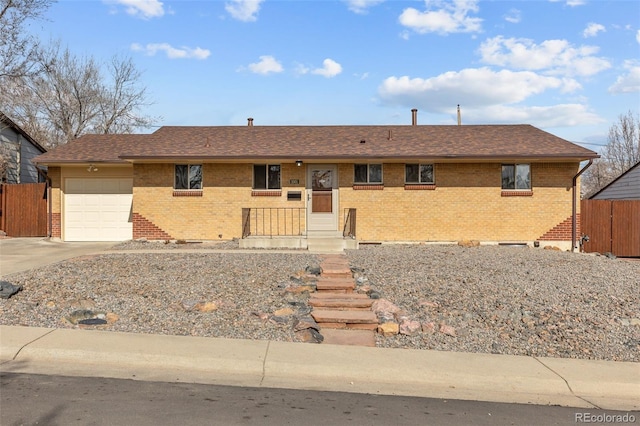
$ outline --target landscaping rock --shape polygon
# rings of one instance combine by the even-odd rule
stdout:
[[[308,343],[316,343],[316,344],[324,342],[324,338],[319,331],[313,328],[308,328],[301,330],[295,332],[296,339],[301,342]]]
[[[421,323],[415,320],[403,319],[399,324],[399,334],[411,336],[421,331],[422,327]]]
[[[20,285],[13,285],[12,283],[5,281],[0,281],[0,298],[8,299],[9,298],[18,292],[22,290],[23,287]]]
[[[379,325],[378,325],[377,329],[378,333],[386,337],[391,336],[397,335],[399,332],[399,324],[394,322],[386,322]]]

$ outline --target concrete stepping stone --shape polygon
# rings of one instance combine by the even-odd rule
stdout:
[[[309,299],[308,304],[313,307],[334,309],[341,310],[351,309],[360,310],[370,310],[373,303],[373,299],[363,298],[350,298],[348,293],[343,295],[346,297],[318,298],[314,298],[313,296]]]
[[[314,309],[311,313],[312,316],[317,323],[333,323],[356,324],[378,324],[378,319],[375,313],[368,311],[355,311],[333,310],[326,309],[316,310]]]
[[[355,288],[355,283],[353,279],[329,278],[325,277],[321,277],[316,283],[316,288],[318,292],[327,291],[331,291],[352,292]]]
[[[324,338],[322,344],[345,345],[375,347],[376,345],[376,341],[374,332],[369,330],[330,329],[321,329],[320,333]]]
[[[366,294],[356,293],[351,293],[347,294],[341,293],[325,292],[317,293],[311,293],[311,297],[317,299],[329,299],[334,298],[343,299],[347,297],[350,299],[361,299],[374,300],[369,298]]]

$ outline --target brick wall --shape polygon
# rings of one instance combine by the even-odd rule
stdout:
[[[173,188],[174,164],[136,164],[134,168],[133,211],[145,218],[163,231],[177,239],[214,240],[226,240],[242,237],[242,208],[251,207],[305,207],[305,196],[301,200],[287,201],[287,191],[302,191],[304,196],[305,174],[306,167],[298,167],[293,164],[281,163],[282,191],[272,191],[266,196],[258,196],[252,193],[253,164],[203,164],[203,188],[199,196],[175,196]],[[290,179],[297,179],[298,184],[289,184]],[[151,237],[145,235],[139,237]]]
[[[415,190],[406,190],[404,183],[404,164],[384,164],[383,176],[384,184],[383,190],[353,189],[353,164],[338,164],[339,187],[339,230],[343,225],[344,208],[357,208],[357,236],[359,240],[382,241],[454,241],[464,239],[475,239],[483,241],[533,241],[545,236],[559,235],[569,240],[564,223],[571,214],[572,199],[571,188],[572,178],[578,170],[578,163],[548,163],[531,165],[532,192],[506,197],[501,190],[501,164],[458,164],[440,163],[435,165],[435,190],[431,185]],[[173,189],[173,164],[135,164],[134,169],[134,213],[148,221],[164,233],[178,239],[224,240],[240,237],[242,230],[242,207],[305,207],[305,192],[306,167],[282,163],[282,191],[263,196],[251,195],[252,164],[203,164],[203,190],[196,196],[183,197],[175,196]],[[303,191],[302,201],[286,201],[289,190]],[[552,230],[559,226],[563,231],[562,235]],[[138,237],[150,237],[139,232]],[[288,183],[296,178],[299,183]]]

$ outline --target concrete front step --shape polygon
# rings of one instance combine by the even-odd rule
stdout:
[[[370,330],[360,330],[338,329],[330,329],[326,328],[320,330],[320,334],[324,337],[322,344],[347,345],[358,346],[376,347],[375,333]]]
[[[350,311],[340,310],[322,309],[316,310],[314,309],[311,314],[315,321],[322,327],[322,323],[349,324],[378,324],[378,319],[374,312],[368,311]]]

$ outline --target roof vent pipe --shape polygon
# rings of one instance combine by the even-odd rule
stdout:
[[[457,110],[457,123],[459,127],[461,124],[461,113],[460,106],[458,103]]]
[[[417,125],[417,112],[418,110],[414,108],[414,109],[411,110],[412,114],[412,125],[415,126]]]
[[[253,118],[249,118],[247,119],[248,121],[248,126],[251,127],[253,126]]]

